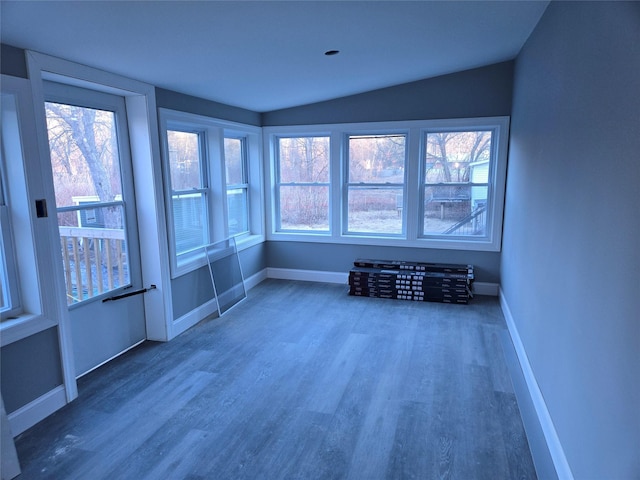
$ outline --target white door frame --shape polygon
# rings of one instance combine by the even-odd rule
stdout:
[[[39,153],[42,167],[51,166],[44,106],[43,80],[50,80],[123,96],[126,104],[132,162],[133,166],[143,285],[155,284],[158,288],[144,299],[147,335],[147,339],[167,341],[170,337],[172,314],[171,287],[168,260],[168,249],[159,145],[155,88],[151,85],[28,50],[26,55],[29,78],[32,86]],[[61,269],[54,266],[63,264],[59,245],[53,245],[54,240],[58,242],[57,219],[50,214],[48,220],[50,244],[40,246],[51,251],[50,274],[55,292],[64,385],[68,403],[77,396],[77,390],[70,334],[69,315],[66,303],[64,278]],[[55,194],[52,175],[43,175],[45,198],[52,212],[55,205]]]

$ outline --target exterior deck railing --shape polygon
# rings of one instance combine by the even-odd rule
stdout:
[[[59,227],[61,245],[67,297],[68,304],[76,303],[112,290],[129,282],[129,273],[124,230],[118,229],[75,227]]]
[[[443,232],[443,234],[470,235],[480,235],[484,234],[486,222],[486,205],[481,205],[475,209],[472,213]]]

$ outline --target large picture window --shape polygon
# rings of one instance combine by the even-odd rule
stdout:
[[[509,122],[508,117],[299,126],[263,128],[266,141],[265,152],[271,157],[272,213],[267,239],[285,241],[303,241],[496,251],[500,250]],[[320,137],[312,132],[327,132]]]

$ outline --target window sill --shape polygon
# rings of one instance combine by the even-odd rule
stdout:
[[[22,314],[13,318],[2,321],[0,325],[0,346],[5,347],[5,346],[33,335],[57,325],[55,321],[38,314]]]
[[[171,278],[175,279],[187,274],[207,265],[206,261],[205,261],[203,248],[200,248],[184,254],[179,257],[176,266],[172,265]],[[236,247],[238,252],[242,251],[264,242],[266,238],[262,235],[245,235],[240,237],[236,237]]]
[[[274,232],[267,236],[267,240],[272,241],[299,242],[351,245],[364,245],[413,248],[439,249],[477,251],[500,252],[500,246],[499,242],[493,242],[488,238],[471,239],[467,240],[458,238],[454,239],[409,239],[398,237],[387,237],[359,235],[350,235],[334,236],[323,234],[307,234]]]
[[[264,242],[265,240],[264,235],[249,234],[240,237],[236,237],[236,246],[238,251],[242,251]]]

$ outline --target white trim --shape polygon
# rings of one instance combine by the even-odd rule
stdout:
[[[51,212],[55,204],[55,195],[50,167],[48,138],[45,118],[42,73],[38,59],[26,51],[26,57],[29,79],[30,94],[25,101],[30,111],[24,112],[26,123],[20,127],[29,129],[20,133],[29,141],[23,142],[24,156],[24,170],[27,181],[28,212],[32,239],[32,251],[29,256],[34,255],[36,266],[34,272],[30,272],[28,291],[22,290],[25,312],[41,315],[58,325],[57,330],[64,389],[66,394],[66,401],[70,402],[78,396],[75,378],[75,368],[72,355],[71,334],[65,292],[66,292],[62,270],[58,267],[62,261],[57,221],[57,216]],[[34,218],[31,205],[35,199],[44,199],[49,206],[49,216],[44,218]],[[26,272],[21,264],[21,281],[25,281],[24,275]],[[30,299],[31,307],[26,300],[29,291],[34,298]],[[24,261],[26,257],[18,253]]]
[[[249,291],[260,283],[268,278],[268,273],[266,268],[256,273],[250,277],[244,280],[246,290]]]
[[[172,338],[182,333],[213,314],[217,313],[217,304],[215,298],[214,298],[185,314],[174,321],[171,330]],[[267,269],[264,269],[259,272],[244,280],[245,289],[247,291],[253,288],[267,278]]]
[[[321,282],[328,283],[347,284],[348,278],[348,273],[342,272],[316,271],[312,270],[305,270],[267,267],[267,278],[294,280],[302,281]]]
[[[142,339],[136,343],[126,348],[120,352],[112,356],[98,364],[92,367],[88,370],[84,372],[77,375],[77,379],[78,379],[101,367],[106,364],[118,357],[144,343],[147,339]]]
[[[165,233],[167,227],[166,222],[160,156],[159,138],[154,87],[148,85],[146,90],[141,89],[139,94],[125,97],[130,131],[129,135],[133,165],[134,180],[143,285],[156,285],[159,291],[152,295],[144,295],[146,331],[148,340],[169,340],[169,330],[173,315],[170,274],[168,262],[164,261],[169,255],[168,241]]]
[[[60,385],[8,415],[9,421],[14,438],[67,404],[67,398],[64,386]]]
[[[41,315],[23,314],[14,319],[7,320],[3,321],[0,331],[0,346],[5,346],[58,325],[56,321]]]
[[[529,393],[548,447],[557,475],[560,480],[573,480],[573,476],[552,419],[530,363],[520,336],[503,291],[500,289],[499,294],[502,311],[525,379]]]
[[[499,294],[500,285],[496,283],[484,282],[474,282],[472,286],[472,290],[474,294],[480,295],[493,296],[497,297]]]
[[[190,311],[180,317],[174,321],[171,327],[171,338],[174,338],[187,330],[206,318],[218,312],[216,298],[212,298],[212,299]]]

